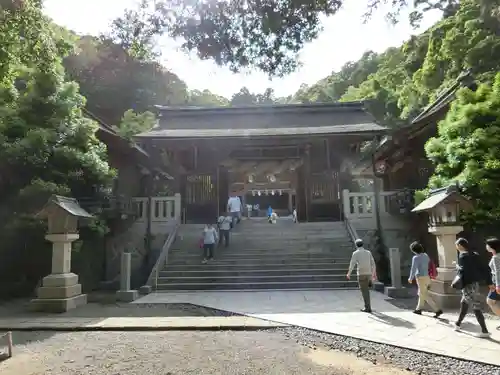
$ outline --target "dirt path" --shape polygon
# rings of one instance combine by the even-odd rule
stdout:
[[[199,374],[292,375],[296,374],[321,375],[404,375],[411,373],[383,365],[374,365],[353,355],[321,349],[312,350],[301,345],[278,332],[256,332],[97,332],[48,334],[50,333],[18,333],[14,334],[15,350],[14,357],[0,364],[0,375],[56,375],[69,374],[102,375],[138,375],[149,374],[162,375]]]

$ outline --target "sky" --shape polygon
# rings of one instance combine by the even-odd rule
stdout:
[[[254,71],[250,72],[235,74],[224,67],[220,67],[211,61],[202,61],[195,56],[187,54],[179,48],[180,42],[164,37],[161,42],[162,64],[183,79],[190,89],[207,90],[229,98],[244,86],[254,93],[260,93],[269,87],[274,88],[276,96],[286,96],[295,93],[303,83],[310,85],[327,76],[333,71],[339,70],[346,62],[359,59],[366,50],[381,52],[389,47],[400,45],[413,34],[417,34],[419,30],[412,30],[403,13],[401,23],[393,26],[383,18],[389,8],[381,8],[368,23],[363,24],[362,18],[366,1],[345,1],[347,5],[335,15],[323,20],[324,29],[317,39],[306,45],[300,55],[301,67],[295,72],[282,78],[270,80],[264,73]],[[137,0],[45,0],[45,11],[56,23],[81,34],[91,34],[96,35],[107,30],[112,20],[122,14],[125,9],[134,5]],[[426,15],[420,27],[420,31],[426,29],[439,19],[439,14],[431,13]]]

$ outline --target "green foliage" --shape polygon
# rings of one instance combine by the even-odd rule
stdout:
[[[412,37],[399,48],[391,48],[380,54],[366,52],[358,61],[345,64],[341,69],[310,87],[304,86],[293,97],[293,102],[325,102],[365,100],[369,110],[380,123],[391,127],[400,126],[416,115],[455,81],[462,71],[468,68],[479,81],[488,83],[492,81],[495,74],[500,68],[500,23],[493,10],[487,11],[486,0],[463,0],[459,7],[451,2],[437,7],[450,10],[442,20],[420,35]],[[500,9],[491,5],[491,0],[489,7],[493,9]]]
[[[151,130],[155,126],[157,122],[156,116],[151,112],[147,111],[142,113],[136,113],[132,110],[127,110],[124,114],[121,121],[119,126],[115,129],[117,133],[126,138],[131,139],[134,135]]]
[[[269,88],[264,91],[264,93],[260,94],[251,93],[246,87],[242,87],[239,92],[233,95],[230,101],[230,105],[235,106],[261,105],[267,105],[276,104],[279,99],[275,97],[273,89]]]
[[[110,36],[129,49],[134,56],[149,57],[154,54],[157,36],[166,34],[172,37],[184,39],[183,48],[189,51],[195,51],[200,59],[211,59],[220,65],[225,65],[235,72],[248,68],[256,68],[273,76],[281,76],[289,73],[299,66],[298,54],[305,44],[315,39],[322,29],[321,17],[334,15],[345,4],[345,0],[311,0],[299,2],[288,0],[283,1],[271,0],[264,3],[256,0],[200,1],[176,1],[156,0],[153,5],[148,0],[144,0],[134,9],[126,10],[123,16],[116,19],[113,23]],[[401,10],[409,5],[415,9],[410,16],[411,24],[417,24],[422,17],[423,12],[433,9],[440,9],[445,16],[452,15],[457,7],[458,0],[365,0],[367,12],[364,17],[370,17],[373,11],[383,4],[390,4],[392,9],[387,16],[390,21],[397,22]]]
[[[428,183],[430,188],[442,187],[457,181],[463,186],[465,194],[475,202],[477,206],[473,215],[468,218],[475,222],[500,218],[500,202],[497,195],[500,190],[500,74],[497,74],[493,85],[482,84],[475,93],[467,88],[458,92],[457,99],[453,104],[445,119],[439,123],[438,136],[429,140],[426,145],[426,152],[429,158],[435,165],[435,172]]]
[[[0,235],[4,241],[0,244],[1,257],[12,261],[1,263],[0,275],[5,278],[24,277],[25,271],[31,283],[48,272],[37,255],[46,257],[50,250],[43,238],[45,224],[32,215],[38,212],[51,194],[57,193],[80,198],[99,200],[110,185],[115,174],[107,164],[106,146],[96,139],[97,124],[81,115],[86,98],[79,94],[77,83],[65,80],[62,59],[71,49],[67,36],[51,24],[42,14],[40,1],[26,0],[13,2],[7,7],[2,3],[0,10],[0,220]]]
[[[136,112],[140,113],[153,109],[154,105],[181,105],[187,102],[187,88],[185,83],[174,74],[163,67],[155,61],[142,61],[130,55],[124,47],[108,39],[100,39],[89,36],[83,36],[78,41],[76,50],[63,61],[69,79],[77,81],[83,94],[87,99],[86,109],[113,126],[119,124],[124,113],[130,109]]]
[[[208,90],[202,90],[204,91],[197,90],[193,90],[188,92],[186,105],[192,106],[209,107],[228,106],[229,102],[225,97],[214,94]]]

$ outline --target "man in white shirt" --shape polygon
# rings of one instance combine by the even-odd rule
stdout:
[[[349,281],[351,274],[356,266],[357,270],[359,288],[361,292],[365,307],[362,311],[364,312],[371,313],[370,291],[370,287],[372,280],[376,280],[376,265],[372,253],[363,247],[363,241],[359,238],[355,242],[357,249],[353,252],[350,263],[348,272],[346,276]]]
[[[225,213],[223,213],[218,219],[218,223],[220,234],[219,247],[221,246],[223,239],[224,241],[225,247],[229,247],[229,240],[230,232],[232,221],[232,217]]]
[[[241,217],[242,203],[239,197],[234,193],[233,193],[229,199],[227,204],[230,215],[233,218],[232,223],[233,228],[235,223],[239,223],[241,219]]]

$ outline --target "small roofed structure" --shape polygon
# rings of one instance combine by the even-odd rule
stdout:
[[[429,226],[456,225],[459,223],[459,215],[461,210],[468,210],[472,209],[472,205],[470,201],[461,194],[459,185],[455,184],[443,188],[432,190],[430,196],[414,208],[411,212],[427,212],[429,215]]]
[[[90,219],[95,217],[81,207],[76,199],[53,194],[42,209],[36,216],[39,218],[48,219],[48,233],[53,234],[57,234],[76,233],[78,219]]]

